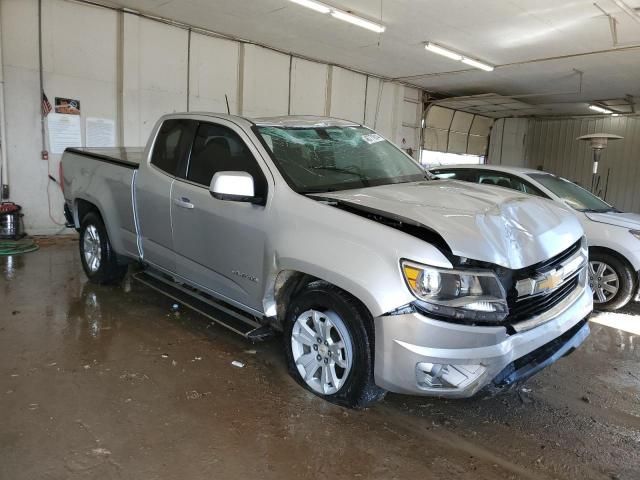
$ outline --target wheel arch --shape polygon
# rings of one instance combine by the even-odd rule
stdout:
[[[117,256],[119,263],[124,265],[132,262],[129,258],[121,254],[121,245],[115,244],[119,239],[111,230],[110,226],[105,219],[105,216],[97,204],[89,200],[82,198],[75,198],[73,205],[73,209],[72,213],[77,230],[80,230],[83,218],[89,213],[94,212],[100,217],[104,225],[112,247]]]
[[[617,259],[626,266],[631,274],[631,282],[632,280],[631,288],[632,294],[631,298],[636,301],[640,301],[640,281],[639,272],[635,270],[633,264],[621,253],[606,247],[600,246],[589,246],[589,257],[591,257],[591,251],[598,251],[610,255]]]
[[[287,307],[294,296],[306,286],[315,281],[322,281],[341,290],[358,302],[363,309],[373,318],[371,308],[351,289],[316,275],[299,270],[293,269],[283,269],[278,272],[275,278],[271,292],[265,300],[265,312],[271,312],[272,326],[279,330],[283,329]]]
[[[589,257],[592,251],[596,251],[604,253],[613,256],[619,260],[632,272],[634,280],[634,284],[637,288],[637,284],[638,280],[637,277],[637,273],[634,268],[630,261],[622,254],[610,248],[596,245],[597,246],[589,246]]]

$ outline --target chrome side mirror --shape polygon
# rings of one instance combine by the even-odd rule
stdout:
[[[240,171],[222,171],[216,173],[212,178],[209,189],[212,196],[217,199],[221,200],[252,203],[259,204],[264,204],[264,199],[255,196],[254,179],[249,173]]]

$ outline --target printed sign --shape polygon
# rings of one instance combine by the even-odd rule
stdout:
[[[69,115],[54,113],[47,115],[50,150],[54,154],[60,154],[64,152],[65,148],[70,147],[82,147],[80,117],[77,115]]]
[[[88,117],[86,120],[86,147],[115,147],[115,121],[111,119]]]
[[[379,142],[384,141],[384,138],[379,135],[374,133],[375,134],[371,134],[363,135],[362,138],[365,142],[369,144],[373,144]]]
[[[55,97],[55,113],[73,115],[80,115],[80,101],[75,99],[62,98],[60,97]]]

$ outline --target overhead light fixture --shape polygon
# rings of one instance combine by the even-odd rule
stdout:
[[[613,114],[613,112],[612,111],[605,108],[601,107],[597,105],[589,105],[589,109],[604,114]]]
[[[331,14],[334,18],[345,21],[347,22],[378,33],[383,33],[387,28],[384,26],[355,15],[335,9],[331,9]]]
[[[613,112],[612,117],[617,117],[621,115],[617,113],[616,113],[614,113]]]
[[[375,32],[380,33],[384,32],[387,28],[385,26],[347,12],[335,8],[318,1],[312,0],[289,0],[292,2],[323,14],[329,14],[333,17]]]
[[[463,57],[459,54],[436,44],[431,42],[426,42],[425,49],[438,54],[449,58],[454,60],[461,61]]]
[[[477,68],[485,71],[490,72],[494,70],[494,67],[490,65],[484,63],[467,57],[463,57],[462,62],[475,68]]]
[[[489,72],[493,71],[495,67],[480,61],[465,56],[461,54],[435,43],[431,42],[426,42],[425,49],[434,53],[444,56],[453,60],[460,61],[475,68],[477,68]]]
[[[326,5],[316,1],[312,0],[289,0],[292,2],[297,4],[308,8],[320,13],[327,14],[331,12],[331,8]]]

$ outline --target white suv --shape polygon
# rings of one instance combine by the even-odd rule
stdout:
[[[583,188],[565,179],[546,172],[523,168],[486,165],[455,165],[451,166],[434,167],[429,170],[436,178],[453,179],[513,189],[522,192],[550,199],[568,206],[575,211],[582,224],[588,239],[590,260],[590,280],[596,306],[599,310],[616,310],[623,307],[633,298],[640,301],[640,215],[621,212]]]

